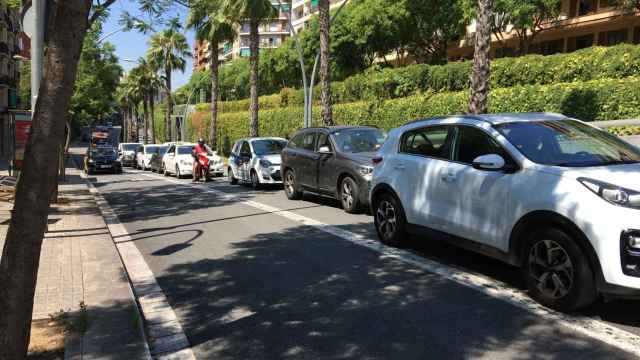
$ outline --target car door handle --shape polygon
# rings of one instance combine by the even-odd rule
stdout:
[[[441,176],[441,179],[446,182],[453,182],[455,181],[457,177],[455,174],[451,173],[446,173]]]
[[[392,167],[396,170],[405,170],[405,166],[404,163],[400,163],[393,166],[395,167]]]

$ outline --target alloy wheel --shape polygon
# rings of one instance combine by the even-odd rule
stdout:
[[[343,205],[346,209],[351,209],[354,203],[353,186],[351,182],[347,180],[344,180],[342,186],[341,197]]]
[[[382,200],[378,205],[376,211],[376,221],[381,235],[385,238],[391,238],[396,231],[397,227],[397,215],[396,210],[392,203],[386,200]]]
[[[535,281],[537,290],[547,297],[554,299],[558,299],[568,295],[572,288],[574,279],[574,266],[566,250],[559,244],[552,240],[541,240],[534,244],[530,250],[528,262],[529,274]]]
[[[288,171],[285,176],[285,188],[287,192],[287,193],[291,195],[295,193],[294,182],[295,182],[293,173],[290,171]]]

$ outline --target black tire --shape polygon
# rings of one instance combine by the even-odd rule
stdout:
[[[383,193],[375,197],[372,209],[374,217],[375,228],[382,243],[390,246],[399,247],[405,242],[408,237],[405,214],[402,206],[400,202],[396,197],[389,193]]]
[[[255,170],[251,170],[250,179],[251,177],[251,185],[254,190],[256,190],[260,189],[261,185],[256,171]]]
[[[360,209],[361,206],[359,198],[359,187],[356,181],[348,176],[341,180],[339,191],[339,199],[345,212],[350,213],[357,213]]]
[[[182,177],[182,173],[181,175],[179,167],[177,164],[175,167],[175,174],[177,179],[181,179]]]
[[[554,228],[548,228],[537,231],[531,235],[526,244],[523,260],[523,272],[530,296],[535,300],[545,306],[563,312],[571,312],[591,305],[597,299],[597,292],[595,284],[595,276],[588,258],[584,252],[572,237],[560,229]]]
[[[238,183],[238,179],[234,177],[233,172],[230,166],[228,169],[228,175],[229,181],[231,185],[237,185]]]
[[[294,170],[289,169],[285,171],[283,179],[285,194],[289,200],[298,200],[302,198],[302,193],[299,188],[296,179]]]
[[[170,175],[168,171],[164,166],[164,164],[163,164],[161,169],[161,173],[162,172],[164,176],[168,176]]]

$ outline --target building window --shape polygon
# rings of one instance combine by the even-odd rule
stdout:
[[[552,55],[558,53],[562,53],[564,50],[564,39],[558,39],[556,40],[546,41],[539,43],[538,48],[538,53],[544,55]]]
[[[584,35],[585,36],[573,37],[568,39],[567,49],[569,53],[570,52],[593,46],[594,40],[594,34]]]
[[[596,8],[596,3],[595,5],[596,0],[579,0],[578,13],[579,16],[581,16],[589,14],[595,12]]]
[[[628,38],[628,29],[620,29],[622,30],[603,32],[599,33],[598,44],[602,46],[611,46],[626,42]]]

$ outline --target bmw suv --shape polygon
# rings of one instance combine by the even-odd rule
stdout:
[[[292,200],[301,198],[303,190],[333,197],[341,201],[343,209],[349,213],[357,212],[368,204],[371,175],[373,168],[372,160],[385,139],[385,134],[375,127],[357,127],[336,126],[332,127],[304,129],[296,133],[288,143],[282,154],[284,177],[285,192],[288,198]]]
[[[409,234],[425,235],[430,239],[440,239],[499,259],[522,268],[530,295],[545,306],[564,311],[569,311],[588,306],[601,294],[636,298],[640,293],[640,149],[586,123],[555,114],[531,113],[447,117],[413,122],[392,131],[379,153],[373,173],[371,199],[376,229],[382,242],[394,246],[402,245]]]

